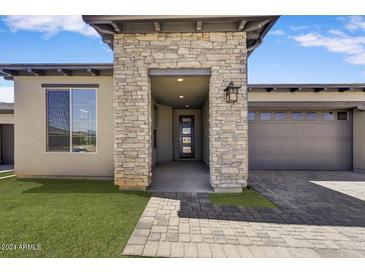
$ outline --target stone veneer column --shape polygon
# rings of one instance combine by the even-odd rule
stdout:
[[[216,191],[240,191],[246,184],[248,172],[247,129],[247,109],[246,36],[244,32],[201,33],[119,34],[114,36],[114,146],[115,168],[115,183],[122,188],[135,189],[145,189],[151,181],[152,144],[151,139],[151,93],[148,75],[148,68],[211,68],[211,74],[209,90],[210,126],[210,172],[211,184]],[[235,84],[240,86],[238,102],[233,104],[226,103],[223,89],[233,80]]]

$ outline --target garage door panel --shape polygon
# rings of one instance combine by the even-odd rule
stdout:
[[[344,121],[335,120],[329,121],[321,120],[321,116],[317,115],[317,120],[311,121],[294,121],[290,120],[280,121],[261,121],[259,120],[249,121],[249,166],[251,169],[316,170],[348,170],[352,169],[352,123],[351,119]]]

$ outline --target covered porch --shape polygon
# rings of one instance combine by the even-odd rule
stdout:
[[[149,189],[154,192],[210,192],[212,189],[210,185],[209,166],[209,89],[210,69],[187,69],[171,70],[167,70],[150,70],[149,74],[151,81],[152,142],[152,181]]]
[[[153,170],[152,179],[152,183],[149,190],[152,192],[179,192],[202,193],[212,192],[213,190],[210,185],[209,178],[209,168],[203,162],[199,161],[172,161],[172,162],[161,164],[156,165]]]

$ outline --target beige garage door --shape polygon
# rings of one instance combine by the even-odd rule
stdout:
[[[255,169],[307,170],[348,170],[352,169],[352,111],[339,111],[254,111],[248,113],[249,127],[249,169]]]

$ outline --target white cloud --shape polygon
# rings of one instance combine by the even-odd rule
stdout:
[[[347,29],[351,31],[355,31],[360,30],[365,31],[365,20],[360,16],[349,16],[348,19],[348,21],[345,26],[346,26]]]
[[[353,64],[360,65],[365,65],[365,24],[364,26],[363,33],[356,35],[347,31],[347,33],[343,30],[337,29],[333,29],[329,30],[327,34],[323,35],[315,32],[312,32],[292,37],[291,38],[298,42],[301,46],[306,47],[320,47],[325,49],[330,52],[343,54],[346,62]],[[348,21],[343,23],[345,23],[344,29],[350,30],[351,29],[353,30],[361,27],[355,27],[353,17],[349,17]],[[356,19],[357,26],[360,26],[359,19]],[[349,27],[350,24],[353,27]]]
[[[10,103],[14,102],[14,88],[12,87],[0,87],[0,102],[5,102]]]
[[[309,26],[305,26],[301,25],[303,26],[289,26],[289,29],[293,31],[298,31],[305,30],[309,28]]]
[[[286,35],[286,34],[283,30],[279,29],[275,30],[271,31],[270,30],[269,35],[282,36]]]
[[[97,32],[90,26],[85,23],[80,16],[45,16],[5,16],[4,20],[10,30],[14,32],[22,30],[23,31],[32,31],[44,33],[46,37],[51,37],[63,31],[75,32],[85,36],[98,36]]]

